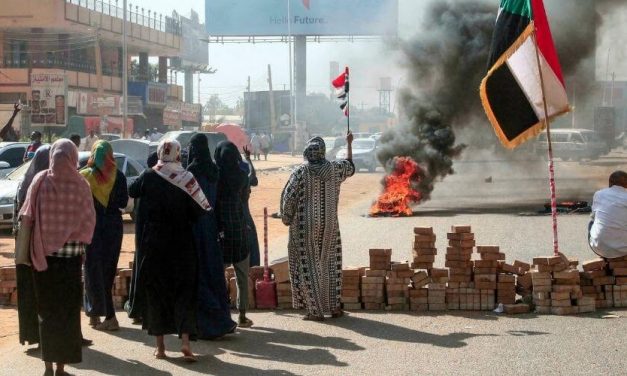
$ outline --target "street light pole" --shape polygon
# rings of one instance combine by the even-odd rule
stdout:
[[[126,131],[128,114],[128,60],[127,37],[127,0],[123,0],[123,23],[122,27],[123,41],[123,46],[122,50],[123,60],[122,66],[123,72],[122,82],[123,88],[123,137],[127,136],[126,135]]]

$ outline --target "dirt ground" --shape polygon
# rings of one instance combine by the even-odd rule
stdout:
[[[260,246],[263,252],[263,208],[267,206],[269,216],[279,211],[280,196],[283,188],[289,177],[290,172],[283,170],[260,170],[258,174],[259,186],[254,188],[250,200],[250,207],[257,229]],[[340,211],[350,208],[353,204],[370,196],[374,199],[381,179],[382,173],[359,173],[346,181],[342,188],[340,202]],[[124,235],[120,259],[118,265],[122,268],[127,268],[134,255],[135,227],[129,216],[125,214]],[[0,266],[8,266],[13,264],[14,250],[14,238],[7,232],[0,234]],[[278,219],[270,217],[268,223],[269,242],[277,238],[287,235],[289,229]]]

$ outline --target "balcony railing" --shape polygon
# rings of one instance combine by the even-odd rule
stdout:
[[[181,24],[180,19],[168,16],[149,10],[140,7],[129,3],[127,13],[127,21],[160,31],[180,36],[181,34]],[[124,19],[124,9],[119,4],[119,0],[112,1],[86,0],[63,0],[67,3],[73,4],[120,19]]]
[[[83,59],[62,59],[58,58],[26,59],[17,59],[5,58],[0,61],[0,68],[37,68],[60,69],[81,72],[85,73],[96,74],[96,67],[94,62]],[[121,77],[122,73],[121,69],[108,66],[103,63],[102,74],[108,76]]]

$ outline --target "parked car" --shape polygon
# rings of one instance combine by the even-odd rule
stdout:
[[[354,139],[366,138],[370,138],[372,135],[372,133],[366,132],[353,132],[353,135]]]
[[[112,141],[121,139],[121,137],[119,134],[111,133],[103,133],[103,134],[98,135],[99,139],[107,141]]]
[[[602,155],[609,153],[610,149],[608,145],[602,141],[596,132],[588,129],[553,129],[551,132],[551,138],[554,157],[567,161],[568,160],[597,159]],[[535,149],[536,155],[546,156],[548,152],[547,132],[539,135],[535,145]]]
[[[151,143],[151,145],[156,147],[162,140],[169,139],[174,139],[178,141],[181,145],[182,150],[181,153],[181,159],[184,166],[186,166],[187,162],[187,151],[191,139],[195,134],[200,133],[206,135],[208,139],[209,143],[209,147],[212,157],[213,155],[218,143],[222,141],[226,141],[227,137],[223,133],[217,132],[208,132],[186,131],[171,131],[166,133],[156,142]]]
[[[0,229],[9,229],[13,227],[14,211],[14,205],[19,184],[24,178],[24,176],[31,162],[29,161],[20,166],[9,174],[6,178],[0,180]],[[127,186],[136,180],[139,175],[144,169],[138,162],[122,154],[114,153],[114,157],[116,161],[118,169],[124,174],[127,180]],[[85,167],[90,156],[90,152],[79,152],[79,168]],[[129,213],[134,220],[134,200],[130,198],[128,204],[125,209],[125,213]]]
[[[23,159],[27,148],[30,143],[24,142],[0,142],[0,177],[4,177],[23,163]]]
[[[382,132],[380,132],[372,134],[369,138],[370,138],[378,142],[379,140],[382,136]]]
[[[337,154],[342,147],[346,145],[346,141],[344,137],[324,137],[323,139],[325,143],[326,149],[326,159],[331,161],[336,159]]]
[[[373,173],[378,165],[378,163],[376,156],[376,141],[370,138],[360,138],[354,140],[352,145],[353,161],[357,170],[364,168]],[[336,159],[345,159],[347,156],[347,149],[345,145],[336,155]]]
[[[140,164],[145,168],[147,167],[147,160],[150,154],[157,151],[157,145],[146,140],[128,139],[120,139],[118,140],[114,140],[110,142],[115,153],[123,154],[138,162]]]

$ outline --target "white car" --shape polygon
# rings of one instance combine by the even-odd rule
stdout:
[[[353,162],[357,171],[363,168],[367,169],[370,172],[375,172],[378,165],[378,162],[376,156],[376,141],[370,138],[360,138],[353,141],[352,146]],[[340,160],[347,158],[347,149],[344,145],[337,154],[335,159]]]
[[[23,179],[26,172],[31,163],[30,161],[23,164],[12,172],[4,179],[0,179],[0,229],[9,229],[13,227],[14,223],[14,205],[16,198],[18,186]],[[135,181],[144,169],[138,162],[122,154],[114,153],[118,169],[126,176],[128,186]],[[82,169],[86,164],[90,156],[90,152],[79,152],[79,165]],[[134,200],[130,198],[124,213],[130,214],[134,219]]]

